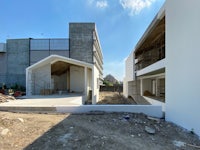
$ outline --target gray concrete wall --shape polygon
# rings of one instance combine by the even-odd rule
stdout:
[[[7,65],[6,66],[7,62],[7,53],[0,53],[0,87],[1,89],[2,83],[6,83],[6,79]]]
[[[29,39],[9,39],[11,40],[7,40],[7,76],[7,80],[6,84],[9,86],[11,86],[16,83],[19,85],[25,86],[25,70],[29,65]]]
[[[70,45],[69,43],[70,51],[70,58],[76,59],[82,61],[89,63],[93,63],[93,32],[95,29],[95,24],[93,23],[70,23],[69,26],[69,35],[70,43],[69,41]]]
[[[66,57],[69,57],[69,51],[65,50],[67,51],[59,50],[50,50],[52,51],[46,50],[31,50],[30,53],[30,63],[31,65],[51,55],[58,55]]]
[[[34,50],[30,51],[30,63],[31,65],[49,56],[50,55],[50,51],[46,50],[41,50],[33,51]]]

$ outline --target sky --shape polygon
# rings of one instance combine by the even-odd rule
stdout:
[[[128,56],[135,46],[155,16],[164,3],[164,0],[0,0],[0,43],[5,43],[6,39],[25,38],[68,38],[69,24],[71,22],[95,22],[97,29],[102,49],[104,66],[104,76],[111,74],[118,80],[122,81],[124,77],[125,67],[125,61]]]

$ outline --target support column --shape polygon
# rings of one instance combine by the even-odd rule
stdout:
[[[95,91],[96,93],[95,88],[95,84],[96,86],[95,81],[95,73],[94,69],[95,69],[93,65],[92,70],[92,103],[93,105],[96,104],[96,95]]]
[[[26,71],[26,94],[27,96],[31,96],[32,94],[32,84],[33,84],[31,76],[32,72],[33,71],[27,70]]]
[[[87,75],[88,77],[87,72],[87,67],[84,67],[84,98],[82,102],[82,104],[85,104],[86,101],[88,96],[88,89],[87,91],[88,88]]]
[[[143,96],[143,79],[140,79],[140,95]]]
[[[158,96],[159,98],[160,94],[160,79],[158,78],[156,78],[156,96]]]

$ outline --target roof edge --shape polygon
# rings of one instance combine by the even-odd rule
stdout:
[[[28,67],[27,66],[26,70],[37,68],[37,66],[38,66],[42,63],[44,63],[49,60],[53,59],[57,59],[65,62],[70,62],[72,64],[82,66],[86,66],[90,68],[92,68],[93,64],[91,64],[81,61],[66,57],[58,55],[51,55],[47,57]]]
[[[140,47],[147,37],[152,31],[159,22],[165,15],[165,10],[166,6],[165,8],[166,3],[165,2],[158,12],[154,18],[145,31],[140,39],[136,45],[134,49],[134,52],[137,52],[137,49]]]

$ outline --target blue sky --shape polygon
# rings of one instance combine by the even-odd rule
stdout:
[[[108,74],[112,74],[119,80],[123,80],[125,67],[124,62],[126,58],[134,48],[134,47],[152,20],[163,4],[165,0],[0,0],[0,42],[4,42],[8,39],[17,38],[68,38],[68,22],[95,22],[96,24],[100,40],[104,58],[104,76]]]

